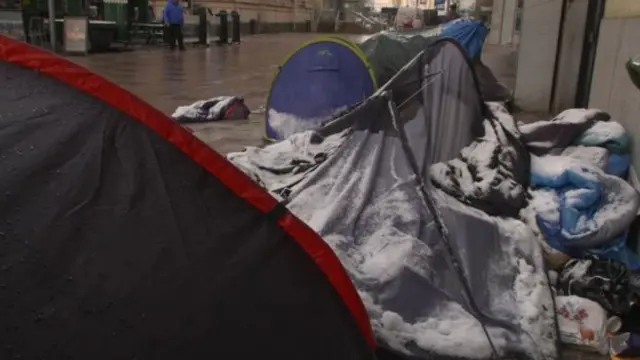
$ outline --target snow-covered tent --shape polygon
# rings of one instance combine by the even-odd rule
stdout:
[[[432,42],[371,97],[350,112],[330,122],[318,130],[305,132],[264,148],[251,148],[227,157],[259,183],[323,237],[344,265],[364,302],[377,340],[389,352],[379,358],[403,359],[458,359],[463,358],[556,359],[554,307],[539,248],[530,229],[514,217],[525,202],[529,176],[529,156],[520,141],[516,123],[500,104],[484,104],[474,70],[462,47],[452,39],[442,38]]]
[[[323,36],[303,44],[287,57],[279,69],[273,81],[267,98],[265,122],[265,138],[271,141],[281,140],[294,133],[317,128],[325,121],[362,101],[374,93],[377,87],[375,77],[365,56],[357,45],[348,40],[331,36]]]

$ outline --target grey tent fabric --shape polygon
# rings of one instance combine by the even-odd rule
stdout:
[[[430,172],[432,184],[464,203],[479,209],[490,215],[518,218],[521,210],[526,206],[528,195],[527,191],[530,181],[530,156],[524,143],[520,140],[521,136],[514,119],[501,104],[493,102],[489,104],[495,117],[486,118],[483,122],[484,126],[484,134],[478,137],[461,151],[459,156],[450,161],[436,163],[431,166]]]
[[[472,139],[483,131],[481,121],[483,116],[488,116],[490,112],[483,102],[475,74],[467,58],[457,44],[451,39],[432,37],[429,45],[424,44],[428,50],[419,52],[395,74],[393,78],[379,89],[377,98],[381,98],[383,93],[389,93],[397,104],[401,104],[409,99],[413,100],[400,107],[401,117],[411,117],[425,116],[425,122],[414,122],[408,130],[414,136],[408,140],[416,150],[416,157],[422,165],[454,158],[463,147],[470,143]],[[369,106],[361,106],[357,111],[364,112],[359,116],[352,115],[335,120],[317,132],[324,135],[353,126],[360,128],[389,128],[391,124],[389,119],[375,120],[386,109],[386,105],[370,101]]]
[[[499,82],[489,67],[484,64],[481,59],[474,59],[474,67],[479,80],[482,94],[485,101],[504,102],[510,102],[513,98],[512,91],[503,84]]]
[[[271,146],[228,155],[229,159],[280,199],[297,216],[318,232],[336,253],[349,273],[368,310],[375,333],[381,345],[409,358],[432,359],[489,358],[495,353],[505,359],[553,359],[557,357],[555,346],[556,335],[552,300],[539,249],[529,228],[520,221],[497,218],[465,205],[432,186],[428,181],[431,164],[452,159],[481,132],[483,119],[493,116],[482,101],[473,70],[459,45],[451,40],[441,39],[434,42],[405,66],[392,80],[357,108],[317,131],[303,133]]]
[[[575,139],[591,127],[598,121],[609,121],[610,115],[603,111],[596,109],[567,109],[550,120],[543,120],[528,124],[524,124],[520,126],[520,130],[530,152],[538,156],[546,155],[553,152],[554,150],[563,149],[571,145]]]

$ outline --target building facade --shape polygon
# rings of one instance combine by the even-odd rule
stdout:
[[[308,20],[312,20],[323,7],[322,0],[228,0],[193,0],[193,3],[210,8],[213,12],[217,12],[221,10],[232,11],[237,11],[240,15],[242,23],[252,20],[256,20],[262,23],[302,23]],[[165,0],[149,0],[150,5],[156,10],[156,14],[160,14],[166,2]]]
[[[434,9],[436,0],[373,0],[373,4],[374,8],[378,9],[378,10],[384,7],[404,7],[402,6],[417,7],[423,9]]]

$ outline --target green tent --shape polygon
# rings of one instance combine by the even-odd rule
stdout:
[[[431,43],[432,43],[440,31],[440,27],[428,30],[417,32],[416,31],[396,32],[381,32],[371,36],[366,39],[359,45],[369,61],[373,69],[378,84],[383,84],[387,82],[405,65],[422,51]]]

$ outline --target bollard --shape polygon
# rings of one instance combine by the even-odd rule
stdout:
[[[225,10],[221,10],[215,15],[220,18],[219,19],[219,30],[218,28],[219,37],[218,44],[220,45],[224,45],[228,44],[229,35],[228,30],[229,29],[228,24],[228,14]]]
[[[198,33],[198,45],[208,46],[208,31],[207,8],[199,8],[198,11],[199,18]]]
[[[231,12],[232,24],[232,43],[240,43],[240,14],[236,11],[235,10]]]
[[[249,32],[252,36],[253,35],[257,34],[257,20],[255,19],[251,19],[249,25]]]
[[[228,40],[228,44],[232,44],[234,42],[232,41],[233,35],[233,19],[231,15],[231,12],[228,13],[227,28]]]

